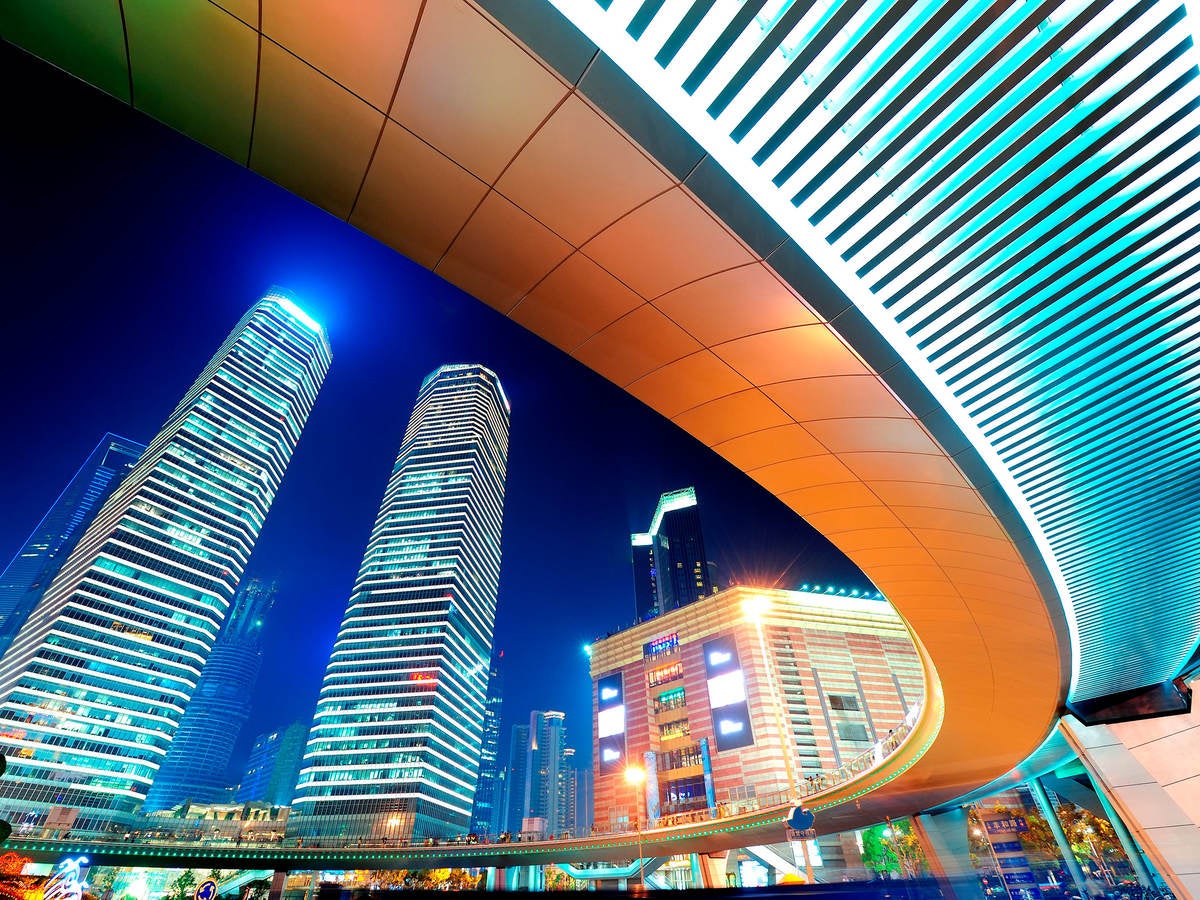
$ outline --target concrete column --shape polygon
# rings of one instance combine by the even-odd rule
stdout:
[[[268,896],[268,900],[281,900],[283,894],[286,887],[286,882],[289,874],[286,870],[274,871]]]
[[[1038,806],[1047,822],[1057,844],[1059,852],[1080,896],[1086,896],[1085,877],[1055,812],[1039,780],[1035,777],[1027,782]]]
[[[728,886],[726,878],[727,852],[711,854],[699,854],[698,859],[703,888],[724,888]]]
[[[506,878],[506,868],[494,867],[487,869],[485,877],[485,889],[489,891],[503,891],[507,889]]]
[[[1140,849],[1122,820],[1110,803],[1102,790],[1097,790],[1097,796],[1131,865],[1138,880],[1144,887],[1155,887],[1155,881],[1147,869]]]
[[[917,835],[932,873],[948,896],[959,900],[986,900],[979,878],[970,861],[968,830],[968,809],[960,807],[943,813],[919,815],[911,818]]]
[[[1060,729],[1077,754],[1097,788],[1132,833],[1176,897],[1200,897],[1200,710],[1193,709],[1192,713],[1103,726],[1086,727],[1072,716],[1062,717]]]

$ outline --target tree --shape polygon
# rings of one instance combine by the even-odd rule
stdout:
[[[865,867],[879,874],[895,872],[900,873],[899,863],[889,843],[884,841],[883,832],[888,826],[881,824],[862,830],[862,859]]]
[[[170,900],[192,900],[194,890],[197,884],[197,880],[193,870],[187,869],[168,885],[166,897]]]
[[[22,875],[23,868],[32,861],[28,858],[11,851],[0,854],[0,900],[23,900],[26,891],[30,890],[33,886],[32,880]]]

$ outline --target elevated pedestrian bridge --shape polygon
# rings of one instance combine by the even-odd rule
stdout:
[[[1067,706],[1162,683],[1183,672],[1200,636],[1200,545],[1194,530],[1200,334],[1195,307],[1200,96],[1186,11],[1178,3],[798,4],[468,0],[343,5],[242,0],[126,3],[11,3],[0,8],[0,32],[11,41],[272,180],[415,260],[625,389],[753,478],[847,553],[908,621],[928,668],[921,754],[831,804],[818,821],[843,828],[944,805],[1009,773],[1043,746]],[[656,847],[750,842],[781,825],[778,810],[655,836]],[[535,854],[529,847],[413,850],[407,861]],[[626,836],[544,848],[556,854],[630,852]],[[327,856],[297,848],[315,866]]]

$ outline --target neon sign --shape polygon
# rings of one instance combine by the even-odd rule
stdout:
[[[43,891],[44,900],[81,900],[88,885],[83,877],[83,871],[88,865],[88,858],[83,856],[73,858],[68,857],[61,860],[44,886]]]

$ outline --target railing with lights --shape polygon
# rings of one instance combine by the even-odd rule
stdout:
[[[492,846],[510,844],[542,844],[570,840],[639,835],[646,840],[654,840],[654,832],[686,831],[688,827],[789,807],[838,787],[879,766],[900,748],[919,720],[922,708],[920,704],[911,707],[903,722],[868,749],[837,768],[807,776],[789,790],[781,790],[737,800],[722,801],[715,806],[671,811],[650,821],[644,829],[638,821],[616,823],[609,827],[597,826],[586,829],[563,830],[554,834],[530,833],[487,835],[462,835],[448,839],[428,839],[414,844],[385,838],[337,842],[318,839],[285,837],[277,832],[254,835],[199,837],[194,830],[173,833],[163,830],[130,833],[123,838],[76,839],[65,843],[84,844],[93,847],[130,845],[180,849],[193,848],[256,851],[287,848],[292,850],[315,851],[373,849],[401,853],[439,847]],[[18,840],[31,840],[29,835],[16,835]]]

